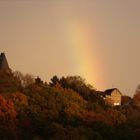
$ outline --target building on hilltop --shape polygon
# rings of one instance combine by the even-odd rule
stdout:
[[[103,92],[102,93],[101,95],[105,101],[105,102],[114,106],[118,106],[121,105],[121,101],[122,93],[116,88],[112,88],[114,89],[108,89]]]
[[[8,64],[5,54],[6,53],[1,53],[0,56],[0,70],[11,71]]]

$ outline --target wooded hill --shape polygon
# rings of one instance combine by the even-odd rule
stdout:
[[[100,91],[98,91],[90,85],[86,84],[82,78],[78,76],[73,76],[58,78],[56,75],[52,78],[50,83],[44,83],[38,76],[35,80],[31,75],[24,75],[19,72],[12,72],[0,71],[0,139],[3,140],[138,140],[140,137],[140,107],[136,105],[134,100],[127,96],[122,96],[122,106],[113,107],[109,105],[104,102],[103,98],[100,97]]]

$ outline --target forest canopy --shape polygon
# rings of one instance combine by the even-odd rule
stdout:
[[[71,76],[58,78],[57,76],[53,76],[49,83],[45,82],[39,77],[35,78],[31,75],[28,74],[24,75],[19,72],[10,72],[0,71],[0,140],[10,140],[8,139],[16,140],[138,140],[140,137],[140,108],[135,99],[137,95],[134,96],[134,99],[128,96],[122,96],[122,105],[117,107],[106,104],[104,100],[100,95],[100,91],[98,91],[91,85],[86,83],[84,79],[79,76]]]

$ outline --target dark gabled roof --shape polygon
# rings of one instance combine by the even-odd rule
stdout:
[[[6,54],[2,53],[0,55],[0,68],[1,70],[5,70],[10,69],[5,55]]]
[[[111,93],[115,90],[117,90],[122,96],[122,93],[118,90],[120,89],[114,88],[110,89],[108,89],[104,91],[105,95],[111,95]]]
[[[111,88],[113,89],[108,89],[103,92],[104,91],[99,91],[98,94],[103,97],[105,97],[107,95],[111,95],[111,93],[115,90],[117,90],[121,93],[119,94],[123,94],[116,88]]]
[[[115,90],[119,90],[116,88],[111,88],[113,89],[108,89],[104,91],[106,95],[111,95],[111,93]]]

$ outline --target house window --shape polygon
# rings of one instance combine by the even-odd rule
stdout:
[[[114,103],[115,106],[120,105],[120,103]]]

